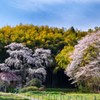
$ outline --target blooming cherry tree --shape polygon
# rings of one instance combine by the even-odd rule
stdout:
[[[72,60],[71,62],[66,69],[65,73],[69,76],[72,81],[73,79],[73,83],[77,83],[78,85],[82,84],[80,85],[85,86],[89,88],[89,89],[93,89],[95,90],[100,89],[100,31],[97,31],[99,32],[89,34],[82,39],[83,40],[78,41],[78,43],[79,44],[75,45],[75,49],[73,53],[72,53],[70,57]]]
[[[8,57],[5,61],[5,63],[1,64],[0,65],[0,69],[1,71],[12,72],[19,76],[21,78],[22,84],[26,84],[26,82],[32,80],[30,79],[36,78],[40,79],[42,83],[45,80],[46,76],[46,72],[45,68],[49,66],[52,62],[51,55],[51,51],[47,49],[41,49],[43,48],[38,49],[37,48],[33,54],[33,51],[32,50],[27,47],[26,47],[20,43],[12,43],[4,47],[7,49],[7,53],[9,53],[10,57]]]

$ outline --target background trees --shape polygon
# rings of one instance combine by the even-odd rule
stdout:
[[[80,86],[85,87],[90,90],[99,90],[100,88],[100,31],[97,31],[99,32],[88,34],[90,35],[85,36],[82,40],[78,41],[78,43],[79,44],[75,45],[75,49],[71,56],[72,61],[71,62],[67,68],[66,70],[66,74],[70,77],[71,80],[73,80],[73,83],[77,83],[79,87]]]
[[[32,25],[25,25],[21,24],[14,27],[8,26],[7,26],[0,28],[0,49],[1,53],[0,51],[1,56],[0,60],[2,63],[2,59],[4,60],[5,59],[6,55],[5,54],[4,56],[5,52],[3,48],[5,46],[13,42],[22,43],[26,45],[26,46],[31,48],[34,51],[35,48],[39,48],[50,49],[55,60],[56,55],[58,55],[59,54],[61,50],[63,50],[66,45],[66,49],[68,45],[69,46],[73,46],[72,47],[77,44],[77,40],[81,39],[83,37],[88,33],[86,32],[82,32],[84,31],[75,30],[72,26],[71,28],[67,30],[68,29],[54,27],[42,26],[35,26],[31,24]],[[55,68],[57,66],[56,64]],[[3,57],[5,57],[3,58],[1,57]],[[57,65],[57,62],[56,63]]]
[[[5,58],[9,57],[9,56],[4,48],[4,46],[5,46],[13,42],[20,43],[24,44],[25,45],[34,51],[37,48],[50,49],[52,54],[52,56],[54,60],[54,62],[51,68],[47,68],[48,72],[51,72],[48,74],[52,74],[53,75],[48,75],[49,77],[47,81],[49,81],[50,77],[51,77],[52,82],[51,81],[51,86],[53,86],[54,87],[52,83],[55,83],[54,81],[56,81],[56,78],[52,78],[54,76],[53,72],[55,68],[57,73],[58,70],[65,69],[65,64],[68,64],[69,62],[69,58],[66,54],[70,55],[69,54],[70,52],[74,46],[75,45],[76,45],[78,40],[85,36],[88,33],[83,31],[77,30],[76,30],[72,27],[67,30],[68,29],[62,28],[53,27],[45,26],[35,26],[31,24],[32,25],[25,25],[21,24],[19,25],[14,26],[16,27],[7,26],[0,28],[0,56],[1,54],[0,60],[1,64],[5,59]],[[63,74],[62,76],[60,72],[59,74],[63,77]],[[64,75],[64,70],[63,73]]]

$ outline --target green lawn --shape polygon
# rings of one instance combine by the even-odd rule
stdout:
[[[28,99],[29,98],[23,97],[20,95],[15,94],[11,93],[6,93],[0,92],[0,100],[30,100]]]
[[[63,95],[59,94],[45,94],[39,95],[41,94],[38,95],[34,94],[36,95],[30,94],[32,95],[29,94],[27,94],[33,98],[37,98],[39,100],[100,100],[100,96],[97,94],[77,94],[71,93],[73,94],[67,94]]]
[[[95,100],[100,100],[100,94],[90,93],[79,93],[74,90],[60,89],[47,89],[43,91],[32,91],[24,93],[15,94],[7,93],[2,93],[1,91],[0,96],[0,100],[34,100],[33,98],[35,98],[35,100]]]
[[[44,91],[31,91],[23,94],[21,95],[25,95],[33,98],[37,98],[39,100],[100,100],[100,94],[90,93],[80,93],[75,90],[61,89],[47,89]]]

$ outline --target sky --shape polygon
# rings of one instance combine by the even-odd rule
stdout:
[[[96,26],[100,26],[100,0],[0,0],[0,27],[2,27],[8,25],[13,26],[17,25],[21,23],[23,24],[27,24],[42,25],[47,25],[51,27],[63,27],[68,28],[72,26],[81,30],[86,30],[90,28],[94,28]]]

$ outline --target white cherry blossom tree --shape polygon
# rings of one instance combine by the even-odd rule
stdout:
[[[45,81],[46,76],[46,72],[45,68],[49,66],[50,66],[51,62],[52,64],[51,51],[48,49],[44,49],[40,48],[39,50],[39,48],[35,50],[34,54],[33,51],[27,47],[26,47],[20,43],[12,43],[4,47],[7,49],[7,53],[9,53],[9,57],[6,59],[4,63],[0,64],[0,69],[1,71],[5,71],[12,72],[19,76],[21,79],[22,84],[26,84],[26,82],[32,80],[30,79],[36,78],[40,79],[41,82]]]
[[[73,53],[72,53],[70,57],[72,60],[66,69],[65,73],[69,76],[72,81],[73,79],[73,83],[77,83],[79,85],[83,85],[81,86],[86,87],[90,89],[91,90],[100,90],[100,31],[97,31],[99,32],[89,34],[82,39],[83,40],[78,41],[78,43],[79,44],[75,45],[75,49]]]

